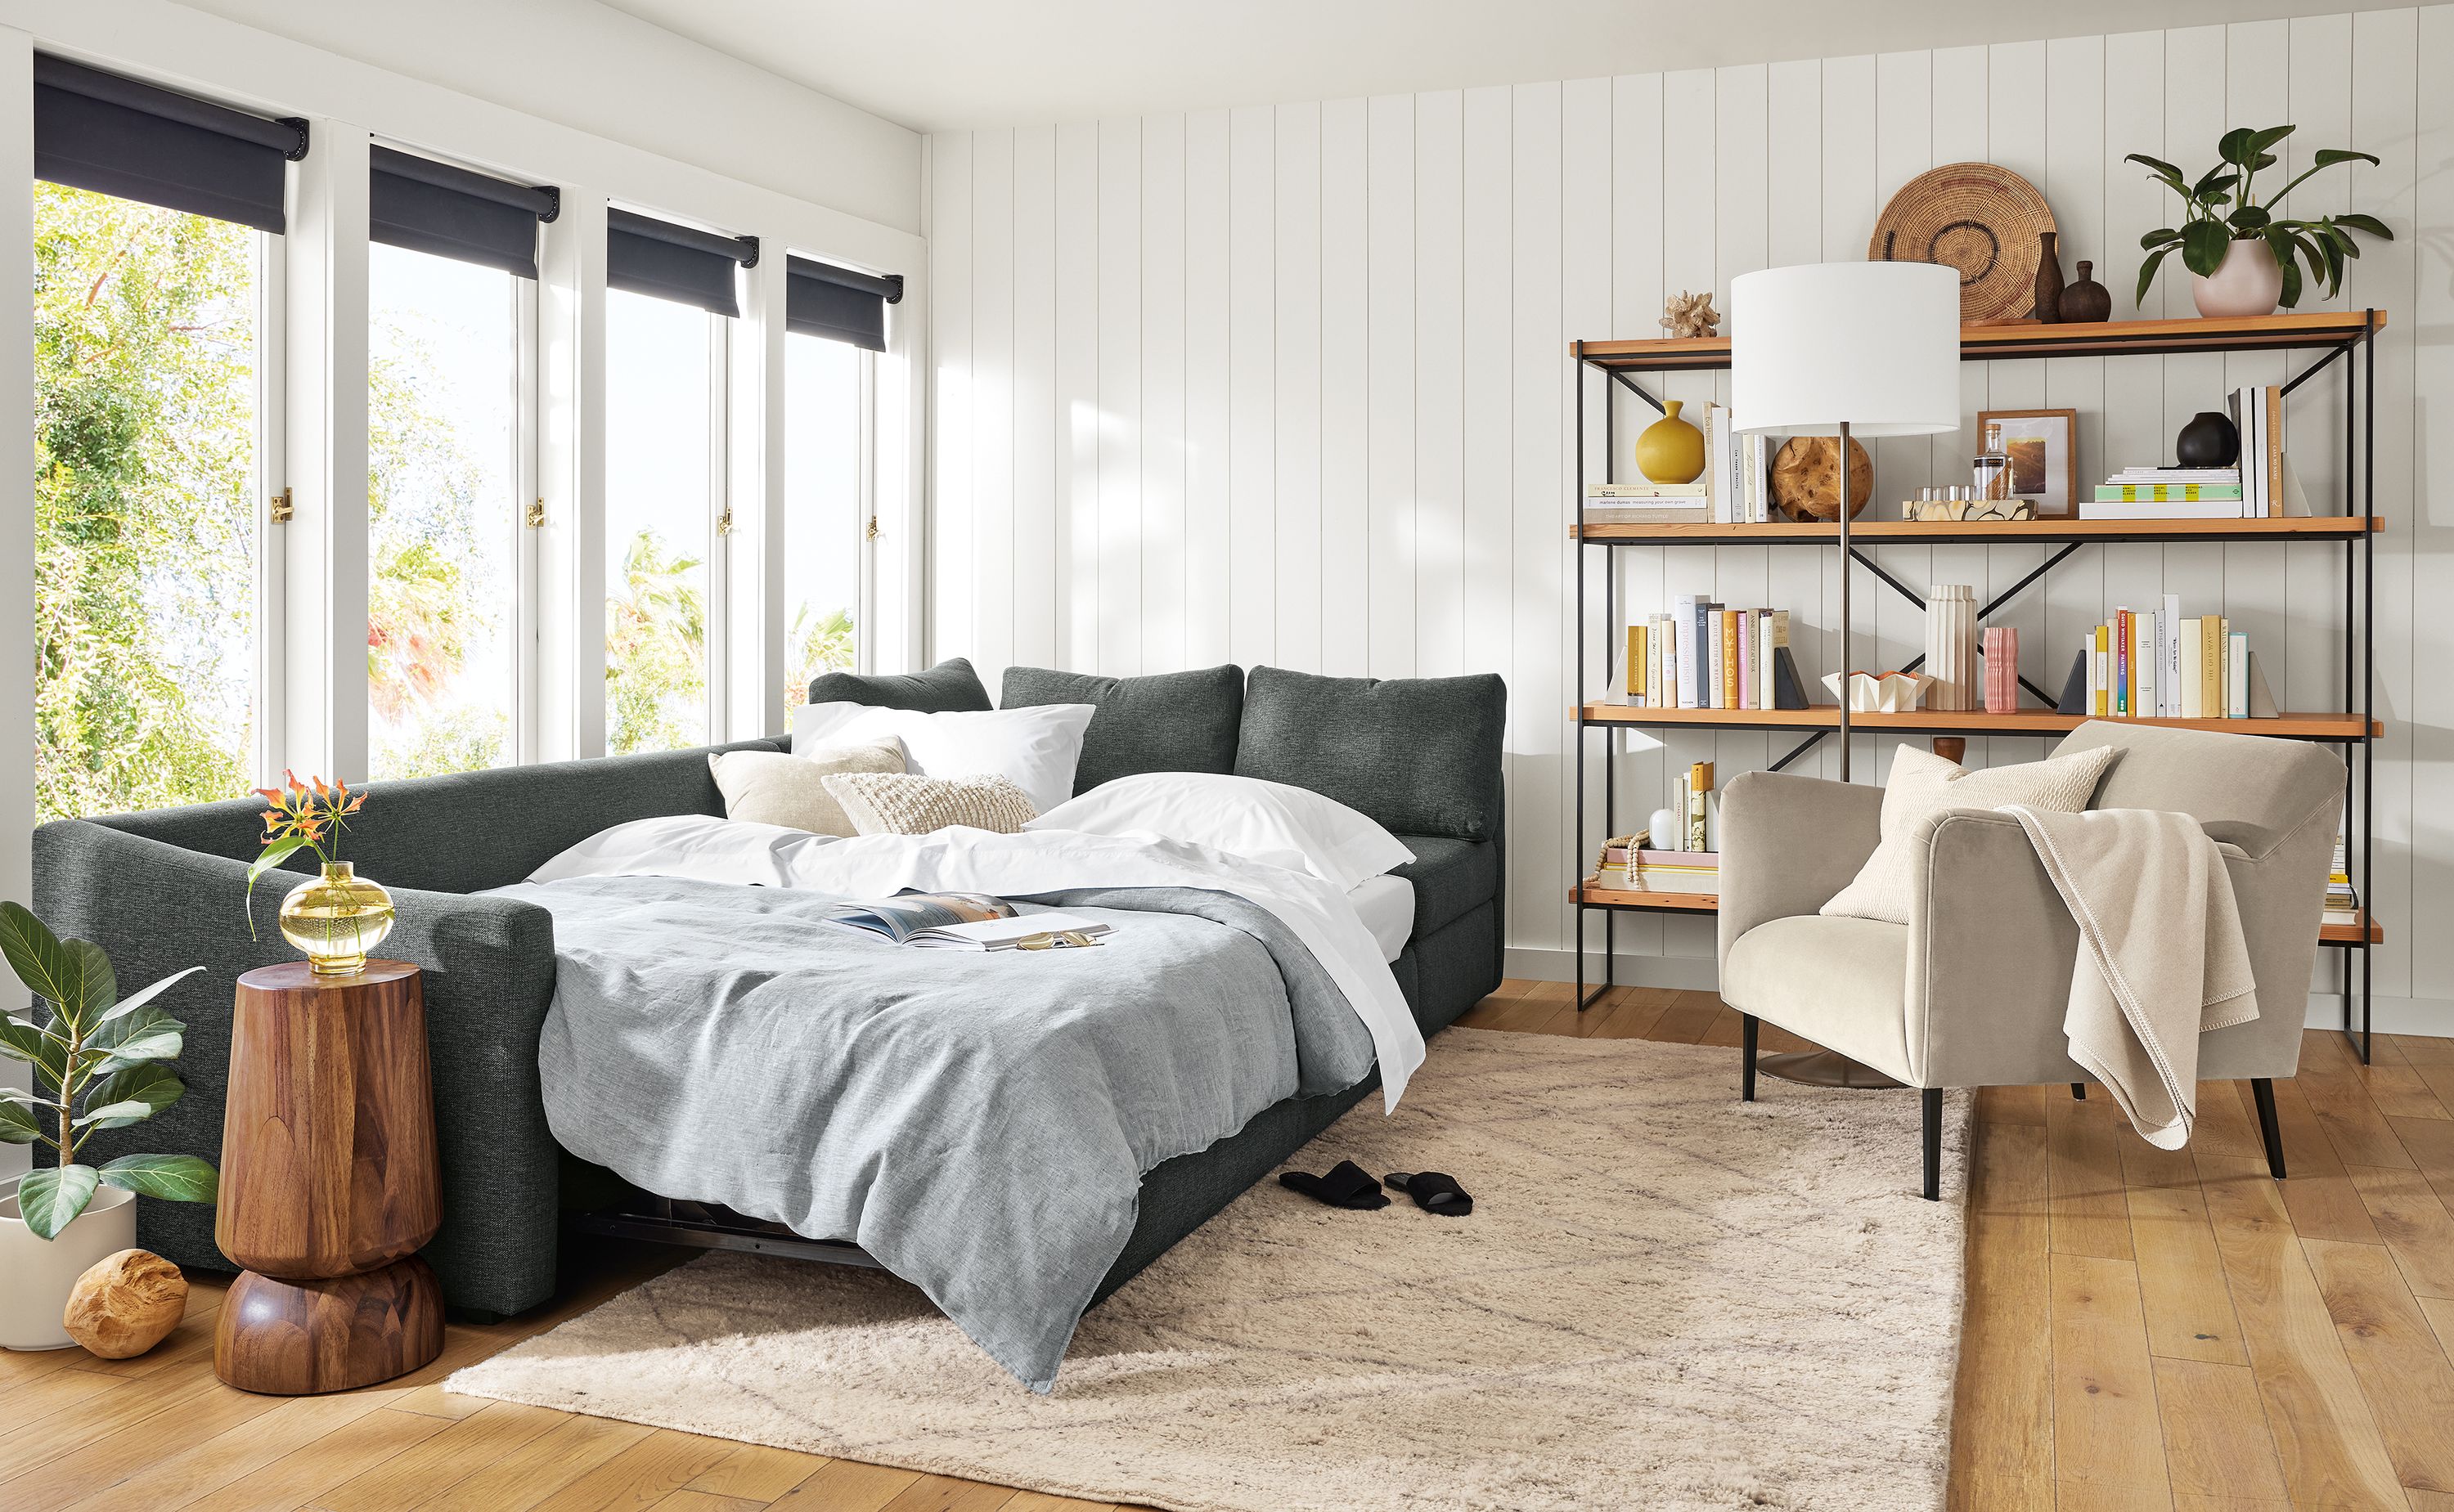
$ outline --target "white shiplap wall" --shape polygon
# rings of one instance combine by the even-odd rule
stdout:
[[[2428,417],[2454,405],[2454,6],[951,134],[929,142],[935,342],[933,655],[969,654],[992,686],[1011,662],[1130,674],[1234,661],[1380,678],[1497,670],[1510,683],[1510,931],[1521,968],[1565,967],[1575,569],[1567,536],[1580,402],[1590,464],[1600,464],[1603,399],[1565,358],[1570,338],[1652,336],[1664,297],[1771,265],[1861,257],[1877,209],[1908,177],[1941,162],[1990,158],[2038,182],[2057,212],[2066,267],[2086,256],[2128,317],[2141,232],[2168,222],[2174,205],[2122,156],[2136,150],[2200,166],[2226,127],[2299,122],[2288,164],[2321,146],[2355,145],[2384,163],[2313,179],[2294,205],[2378,212],[2399,239],[2364,249],[2342,305],[2385,307],[2393,323],[2378,355],[2377,502],[2392,526],[2379,550],[2378,906],[2391,936],[2377,965],[2380,1000],[2454,1000],[2454,933],[2431,925],[2454,902],[2454,683],[2444,617],[2417,611],[2454,593],[2454,487],[2430,479]],[[2031,678],[2057,687],[2080,631],[2114,604],[2149,605],[2163,591],[2245,623],[2287,706],[2334,707],[2342,698],[2338,548],[2130,545],[2084,548],[2012,611]],[[2283,375],[2283,358],[2192,356],[1968,365],[1961,435],[1878,444],[1879,493],[1962,477],[1979,408],[2047,405],[2080,409],[2083,473],[2162,456],[2176,428],[2235,384]],[[1809,682],[1836,665],[1838,571],[1828,551],[1748,547],[1621,552],[1622,605],[1643,611],[1682,591],[1793,609]],[[1786,749],[1780,736],[1683,734],[1620,757],[1622,822],[1639,823],[1691,760],[1716,760],[1722,781]],[[1879,559],[1912,585],[1949,580],[1998,592],[2042,560],[2043,547],[1883,547]],[[2313,496],[2341,487],[2340,388],[2332,376],[2303,389],[2290,446]],[[1856,590],[1858,666],[1894,666],[1922,647],[1919,610],[1861,574]],[[1709,924],[1641,917],[1619,923],[1619,948],[1652,957],[1655,980],[1707,980]],[[1674,398],[1726,397],[1726,374],[1655,379]],[[1972,760],[2034,760],[2042,741],[1972,742]],[[2151,294],[2149,314],[2191,312],[2178,268]],[[1617,418],[1623,450],[1652,412],[1622,397]],[[1879,779],[1891,742],[1865,739],[1857,770]],[[1599,763],[1589,765],[1589,831],[1600,833]],[[1597,562],[1585,631],[1601,629]]]

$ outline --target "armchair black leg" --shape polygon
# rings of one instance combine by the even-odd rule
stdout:
[[[1940,1201],[1941,1139],[1943,1091],[1940,1088],[1926,1088],[1921,1090],[1922,1109],[1922,1148],[1923,1165],[1922,1196],[1929,1201]]]
[[[2261,1134],[2272,1178],[2278,1181],[2285,1179],[2286,1171],[2271,1079],[2251,1079],[2251,1086],[2259,1119]]]
[[[1742,1102],[1751,1103],[1756,1100],[1757,1064],[1759,1037],[1759,1021],[1755,1016],[1741,1014],[1742,1052],[1741,1087]]]
[[[2085,1101],[2087,1095],[2085,1083],[2075,1082],[2070,1084],[2072,1095],[2075,1101]]]

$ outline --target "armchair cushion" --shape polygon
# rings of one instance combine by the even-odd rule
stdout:
[[[1910,1062],[1906,1011],[1910,933],[1906,926],[1863,919],[1796,915],[1760,924],[1739,938],[1729,950],[1721,971],[1720,994],[1732,1005],[1911,1084],[1921,1084]]]
[[[2096,746],[2033,763],[1972,769],[1906,745],[1897,748],[1882,801],[1880,843],[1856,878],[1820,908],[1824,916],[1861,918],[1906,925],[1915,904],[1916,864],[1921,849],[1921,830],[1933,817],[1955,808],[1989,809],[2015,803],[2063,813],[2084,810],[2116,752],[2112,746]]]

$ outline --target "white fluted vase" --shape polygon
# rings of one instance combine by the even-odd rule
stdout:
[[[1926,606],[1926,672],[1935,679],[1924,705],[1930,709],[1969,710],[1979,706],[1981,691],[1978,650],[1979,644],[1978,608],[1970,585],[1934,585]]]

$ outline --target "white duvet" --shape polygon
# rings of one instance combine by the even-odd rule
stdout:
[[[1006,835],[957,826],[923,836],[882,835],[844,839],[712,816],[685,815],[640,820],[606,829],[545,863],[528,880],[537,884],[580,877],[649,875],[802,889],[849,898],[878,898],[907,889],[974,891],[1013,898],[1083,887],[1186,887],[1228,893],[1262,908],[1293,931],[1327,971],[1373,1037],[1382,1080],[1385,1109],[1394,1110],[1412,1073],[1423,1062],[1425,1043],[1375,938],[1348,896],[1333,884],[1308,874],[1246,860],[1186,842],[1145,836],[1099,836],[1059,829]]]

